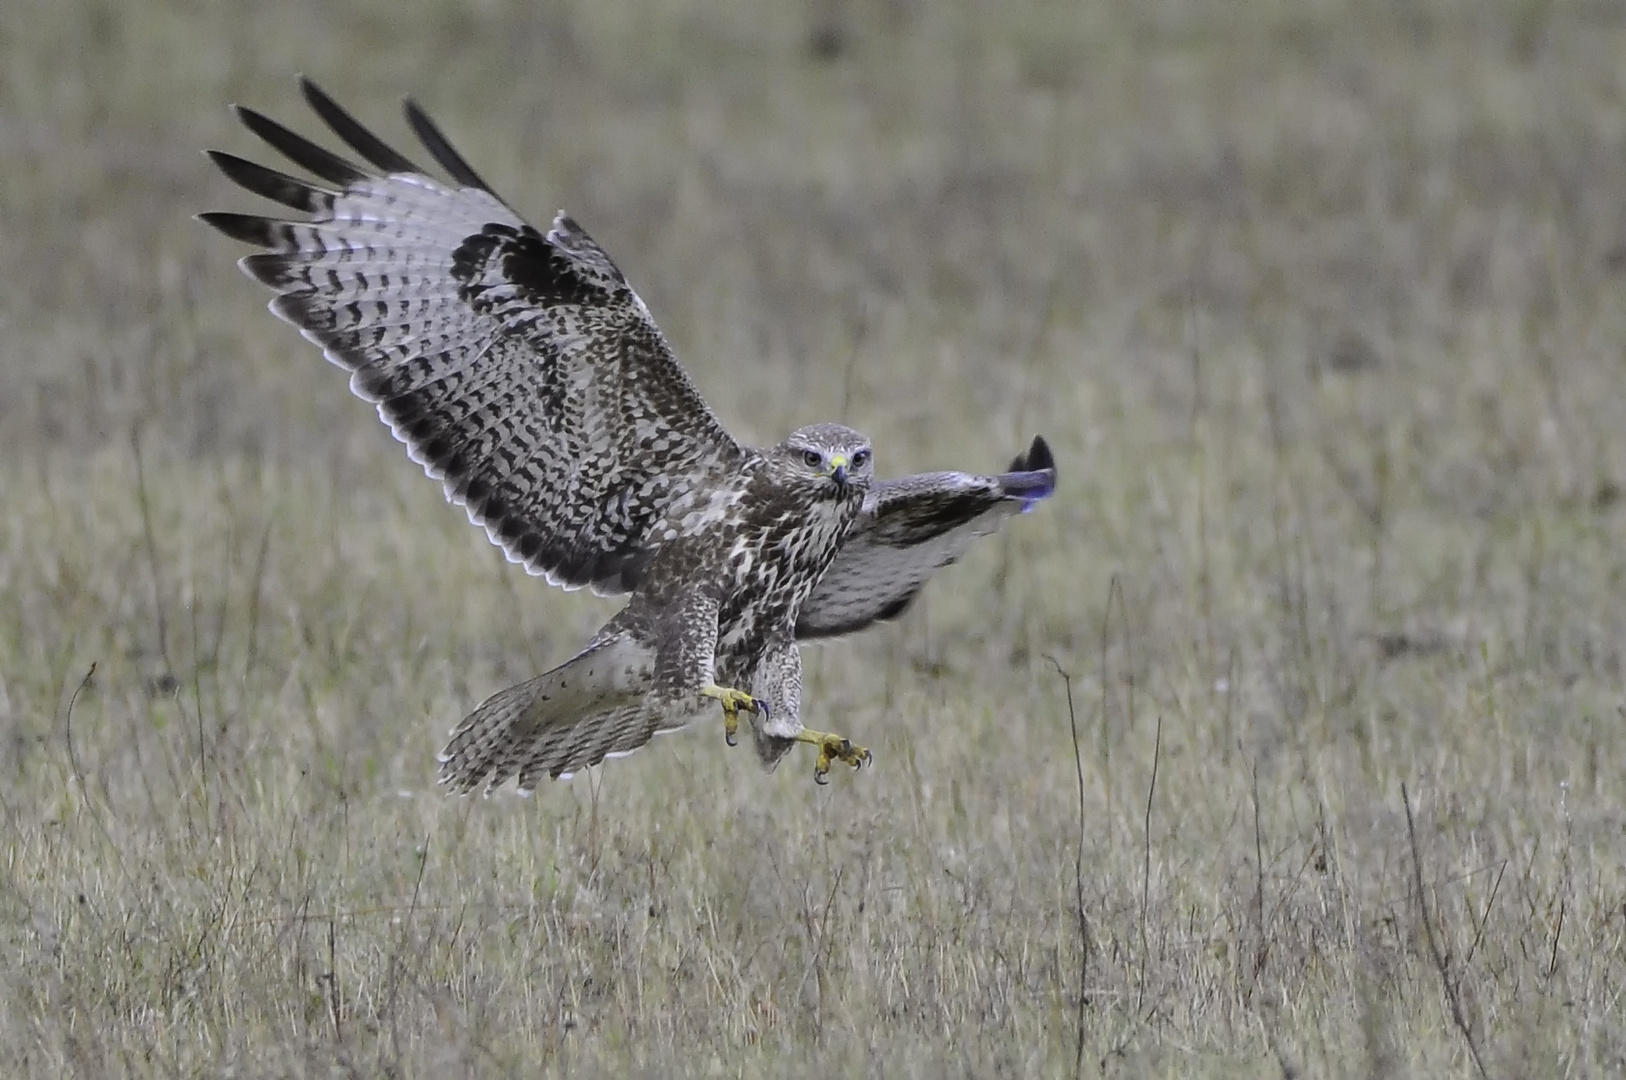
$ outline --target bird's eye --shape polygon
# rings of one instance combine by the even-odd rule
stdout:
[[[818,468],[822,463],[822,456],[819,452],[812,450],[805,450],[802,456],[805,464],[811,468]]]
[[[871,451],[867,450],[859,450],[852,455],[852,465],[856,468],[860,468],[867,464],[870,458]]]

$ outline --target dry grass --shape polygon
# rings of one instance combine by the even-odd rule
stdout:
[[[1626,828],[1622,670],[1626,639],[1626,22],[1617,3],[1571,2],[966,4],[844,0],[785,5],[292,4],[22,2],[0,14],[0,244],[10,257],[0,296],[0,716],[4,723],[0,1070],[9,1076],[811,1075],[1604,1076],[1626,1069]],[[440,736],[481,695],[565,657],[610,609],[547,589],[501,561],[230,265],[239,252],[186,219],[202,208],[244,208],[196,151],[253,148],[222,107],[242,99],[304,126],[290,74],[303,69],[394,137],[394,100],[416,94],[492,181],[536,219],[565,204],[620,258],[719,411],[746,437],[771,440],[795,423],[841,415],[876,435],[884,469],[996,465],[1041,430],[1063,463],[1061,494],[939,582],[904,623],[811,654],[810,719],[873,745],[877,767],[816,789],[801,758],[769,777],[700,729],[532,799],[448,800],[432,784]]]

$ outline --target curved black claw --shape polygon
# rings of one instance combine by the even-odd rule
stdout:
[[[753,696],[751,706],[753,714],[759,715],[765,720],[770,719],[770,706],[767,700]]]
[[[821,785],[829,783],[828,775],[834,762],[839,761],[849,765],[856,769],[873,760],[870,750],[854,745],[850,740],[838,735],[804,730],[795,736],[797,740],[813,744],[819,751],[814,770],[815,781]]]
[[[738,736],[736,732],[725,731],[725,741],[727,746],[734,747],[738,745]]]

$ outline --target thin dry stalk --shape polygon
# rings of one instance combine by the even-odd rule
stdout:
[[[1091,1003],[1088,986],[1091,939],[1084,894],[1083,873],[1086,819],[1085,812],[1085,782],[1078,722],[1071,689],[1071,676],[1053,656],[1046,654],[1045,658],[1053,665],[1063,682],[1068,712],[1077,783],[1078,807],[1078,838],[1075,857],[1075,909],[1080,943],[1079,987],[1077,996],[1075,1074],[1081,1076],[1085,1043],[1085,1014]]]
[[[1154,753],[1143,819],[1143,868],[1139,924],[1140,944],[1139,975],[1137,997],[1137,1013],[1143,1007],[1146,995],[1147,981],[1147,961],[1149,949],[1148,923],[1150,880],[1150,825],[1161,755],[1161,739],[1162,717],[1159,713],[1154,736]]]
[[[1464,1039],[1481,1079],[1488,1080],[1488,1075],[1476,1040],[1465,1016],[1457,983],[1438,943],[1427,906],[1422,864],[1413,815],[1406,786],[1402,784],[1401,789],[1412,859],[1412,866],[1420,916],[1431,958],[1439,974],[1452,1022]]]

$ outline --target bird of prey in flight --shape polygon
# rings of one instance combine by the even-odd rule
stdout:
[[[336,155],[251,109],[235,110],[249,130],[316,179],[302,179],[217,150],[208,154],[227,178],[301,215],[293,220],[225,212],[200,215],[207,225],[266,250],[241,259],[241,268],[276,292],[270,309],[323,349],[422,466],[510,558],[553,584],[630,599],[570,661],[484,701],[455,729],[440,759],[440,780],[455,790],[492,789],[514,776],[521,791],[628,752],[720,705],[730,746],[745,711],[760,760],[770,768],[797,743],[812,744],[820,783],[837,760],[857,767],[871,756],[847,738],[802,727],[800,642],[850,633],[902,613],[927,580],[1008,517],[1053,494],[1056,474],[1051,451],[1040,437],[1001,474],[934,473],[878,480],[869,438],[839,423],[814,423],[763,449],[736,441],[709,409],[623,273],[576,222],[561,212],[546,232],[531,226],[489,188],[417,105],[406,103],[406,120],[448,179],[436,178],[381,141],[307,79],[302,96],[364,165]]]

